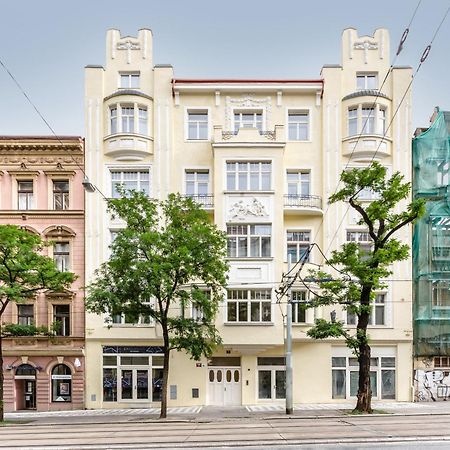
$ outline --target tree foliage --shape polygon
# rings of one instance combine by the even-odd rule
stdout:
[[[109,212],[125,221],[125,227],[119,231],[111,247],[111,256],[96,272],[96,278],[87,288],[88,293],[86,307],[90,311],[111,316],[122,314],[135,323],[142,316],[149,317],[162,327],[164,357],[163,395],[161,409],[161,417],[166,417],[169,360],[168,355],[171,350],[184,350],[194,359],[198,360],[202,355],[210,356],[214,348],[221,340],[213,322],[222,298],[228,269],[226,261],[226,237],[209,219],[207,213],[191,200],[171,193],[166,201],[153,200],[141,192],[121,191],[122,198],[108,200]],[[194,305],[201,313],[201,318],[193,318],[185,314]]]
[[[50,244],[44,241],[37,235],[14,225],[0,225],[0,367],[3,367],[2,339],[3,335],[1,323],[3,315],[8,305],[12,302],[19,303],[35,298],[38,293],[44,289],[59,292],[69,287],[75,279],[74,273],[66,272],[60,272],[52,259],[43,254],[44,248]],[[0,420],[3,420],[3,374],[1,371],[0,376]],[[6,326],[7,330],[19,332],[17,328]],[[35,329],[38,333],[43,330]]]
[[[352,169],[341,173],[341,181],[344,186],[329,198],[330,203],[345,202],[359,214],[360,218],[358,225],[364,225],[373,243],[369,252],[356,242],[346,242],[339,250],[333,251],[327,265],[331,274],[324,271],[314,271],[311,275],[321,290],[315,294],[311,306],[329,305],[338,304],[357,317],[357,327],[354,333],[347,329],[342,322],[317,320],[314,327],[308,332],[309,336],[318,339],[333,337],[343,337],[347,345],[359,360],[358,402],[355,409],[362,412],[371,412],[370,367],[370,348],[367,328],[376,291],[386,287],[384,280],[392,274],[393,264],[408,258],[409,252],[408,244],[401,242],[395,235],[399,230],[412,223],[424,213],[424,200],[417,200],[407,203],[411,186],[398,171],[388,178],[386,168],[374,161],[369,167]],[[360,195],[363,190],[372,191],[372,201],[363,200]]]

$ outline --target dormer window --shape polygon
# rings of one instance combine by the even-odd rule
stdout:
[[[356,77],[356,85],[357,90],[371,90],[378,89],[378,85],[377,74],[373,73],[359,73]]]
[[[139,88],[140,82],[140,76],[139,72],[135,72],[131,73],[121,73],[120,76],[120,88],[130,89],[134,89]]]

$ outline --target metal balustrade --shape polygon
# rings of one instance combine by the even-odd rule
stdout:
[[[288,208],[311,208],[322,209],[322,197],[313,195],[289,194],[285,194],[284,197],[284,206]]]

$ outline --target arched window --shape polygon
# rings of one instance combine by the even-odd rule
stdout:
[[[34,367],[29,364],[23,364],[17,367],[15,375],[18,376],[30,376],[28,377],[36,376],[36,371],[35,367]]]
[[[63,364],[58,364],[53,368],[51,376],[52,380],[52,402],[71,402],[72,378],[72,374],[70,369],[67,365]]]

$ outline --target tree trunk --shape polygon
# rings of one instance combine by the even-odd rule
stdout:
[[[358,386],[357,403],[354,411],[362,413],[372,413],[371,401],[372,395],[370,380],[370,367],[371,349],[368,343],[367,332],[367,328],[369,320],[369,311],[362,310],[358,316],[357,332],[358,346],[359,377]],[[368,307],[370,304],[370,299],[371,287],[365,286],[361,292],[361,305]]]
[[[162,390],[161,406],[160,415],[160,419],[167,418],[167,397],[168,385],[169,365],[170,361],[169,358],[170,354],[169,345],[169,337],[167,327],[163,325],[164,353],[163,373]]]
[[[0,422],[4,422],[4,383],[3,362],[3,356],[2,341],[3,337],[2,334],[1,321],[0,323]]]

